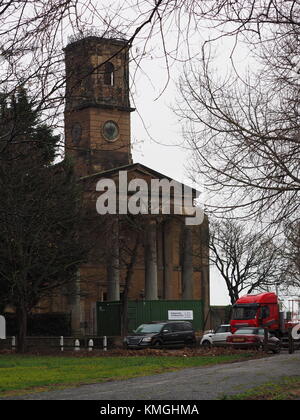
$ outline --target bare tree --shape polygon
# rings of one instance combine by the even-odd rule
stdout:
[[[121,3],[116,2],[110,3],[99,0],[36,0],[8,1],[0,1],[0,16],[1,54],[4,65],[1,82],[2,85],[7,85],[8,89],[14,89],[20,81],[29,82],[38,87],[36,98],[45,101],[53,106],[60,97],[58,90],[63,84],[62,48],[66,45],[68,36],[83,35],[97,29],[97,33],[106,36],[125,36],[130,46],[135,40],[140,51],[138,59],[142,57],[147,50],[148,44],[155,37],[157,46],[160,43],[160,50],[166,58],[166,62],[170,63],[178,58],[182,58],[181,53],[186,50],[188,58],[189,42],[195,33],[203,32],[203,27],[212,31],[208,38],[223,36],[252,36],[257,35],[257,39],[262,39],[263,30],[266,26],[295,25],[298,21],[298,0],[291,2],[280,0],[275,1],[253,0],[220,1],[216,0],[199,1],[193,0],[157,0],[153,1],[143,0],[127,0]]]
[[[290,225],[286,226],[285,232],[286,238],[286,242],[285,246],[283,250],[284,257],[288,259],[288,267],[287,271],[288,277],[287,285],[291,287],[300,287],[300,223]]]
[[[234,2],[210,0],[203,2],[192,0],[165,0],[147,1],[127,0],[119,4],[98,0],[59,0],[13,1],[0,1],[0,36],[1,40],[0,53],[0,91],[5,92],[8,96],[22,84],[30,85],[34,106],[43,111],[48,124],[61,130],[65,80],[63,49],[68,42],[68,38],[95,34],[106,37],[125,37],[128,46],[136,45],[131,59],[136,63],[136,69],[140,72],[142,59],[147,53],[154,57],[163,56],[166,64],[166,84],[170,77],[172,63],[178,59],[189,59],[196,54],[190,51],[190,43],[194,35],[202,32],[202,26],[217,31],[222,36],[248,32],[250,24],[260,35],[260,25],[270,22],[289,24],[295,20],[295,4],[286,6],[288,2],[238,1]],[[226,31],[226,22],[230,22],[233,26]],[[98,65],[91,72],[99,72]],[[101,67],[106,63],[100,63]]]
[[[139,32],[136,41],[144,42],[143,53],[149,44],[151,36],[160,35],[168,74],[171,70],[171,63],[178,59],[191,63],[179,85],[184,98],[177,110],[180,116],[191,123],[185,131],[186,140],[194,153],[194,171],[204,177],[208,190],[214,193],[226,188],[230,199],[226,205],[222,201],[221,208],[250,208],[254,216],[268,212],[271,222],[282,222],[288,217],[294,217],[298,214],[299,169],[298,115],[297,102],[299,86],[297,77],[299,49],[298,44],[300,13],[300,1],[278,1],[251,0],[223,1],[211,0],[203,1],[155,1],[155,7],[148,2],[127,2],[135,10],[140,10],[139,18],[133,19],[136,24],[152,11],[150,23]],[[215,75],[207,49],[220,39],[226,37],[233,39],[231,52],[232,76],[221,80]],[[235,54],[241,44],[247,47],[255,59],[259,69],[256,73],[245,75],[237,73]],[[205,32],[202,43],[193,46],[193,36]],[[195,67],[193,59],[201,50],[203,54],[200,66]]]
[[[140,263],[140,251],[143,245],[144,229],[144,224],[140,217],[134,217],[126,216],[123,221],[123,228],[130,231],[130,235],[122,237],[119,244],[120,246],[120,255],[121,257],[120,262],[121,266],[125,267],[125,275],[123,292],[121,298],[121,333],[124,338],[128,333],[128,307],[130,291],[131,291],[133,277],[136,264]]]
[[[191,66],[180,80],[180,90],[183,100],[178,104],[177,112],[186,123],[184,133],[187,144],[193,151],[193,162],[190,169],[193,174],[203,177],[207,189],[211,195],[225,193],[219,201],[214,201],[214,208],[231,209],[247,209],[247,217],[251,214],[255,216],[267,215],[268,222],[281,223],[289,219],[298,219],[299,215],[300,168],[299,117],[299,78],[292,59],[298,52],[298,29],[289,37],[265,46],[260,50],[261,65],[255,74],[247,74],[243,80],[239,75],[233,74],[221,80],[214,71],[211,55],[204,55],[199,67]]]
[[[260,233],[256,234],[246,232],[244,224],[237,223],[236,221],[225,221],[211,223],[210,252],[210,261],[216,266],[219,273],[225,281],[232,305],[239,298],[242,292],[251,294],[254,290],[266,290],[267,288],[283,282],[285,270],[284,264],[280,250],[269,237],[262,237]]]

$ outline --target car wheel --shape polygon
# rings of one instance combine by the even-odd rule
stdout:
[[[213,345],[209,342],[211,341],[205,340],[202,344],[201,346],[207,348],[211,348],[212,346]]]
[[[281,347],[279,346],[277,347],[276,348],[272,350],[274,354],[280,354],[281,350]]]
[[[161,341],[157,340],[158,341],[155,341],[152,345],[153,348],[158,349],[162,348],[162,344]]]

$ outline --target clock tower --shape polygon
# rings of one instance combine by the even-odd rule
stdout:
[[[129,48],[125,39],[111,39],[95,36],[89,36],[69,43],[65,49],[66,75],[65,137],[66,154],[73,157],[76,174],[80,176],[84,176],[123,166],[132,163],[130,137],[130,114],[134,109],[130,107],[129,94]]]

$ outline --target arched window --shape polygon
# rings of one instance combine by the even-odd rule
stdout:
[[[113,86],[114,84],[114,65],[110,62],[106,62],[104,68],[104,84],[106,85]]]

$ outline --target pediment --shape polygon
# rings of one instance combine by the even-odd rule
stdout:
[[[199,191],[193,188],[157,171],[142,164],[138,163],[134,163],[120,167],[89,175],[81,178],[81,181],[88,183],[91,187],[95,185],[98,181],[105,178],[112,179],[118,184],[119,176],[126,173],[128,183],[132,180],[137,179],[141,179],[145,181],[150,185],[152,180],[157,180],[161,181],[165,180],[172,183],[172,185],[177,186],[183,190],[184,187],[186,192],[187,191],[191,192],[194,198],[199,197],[200,193]]]

